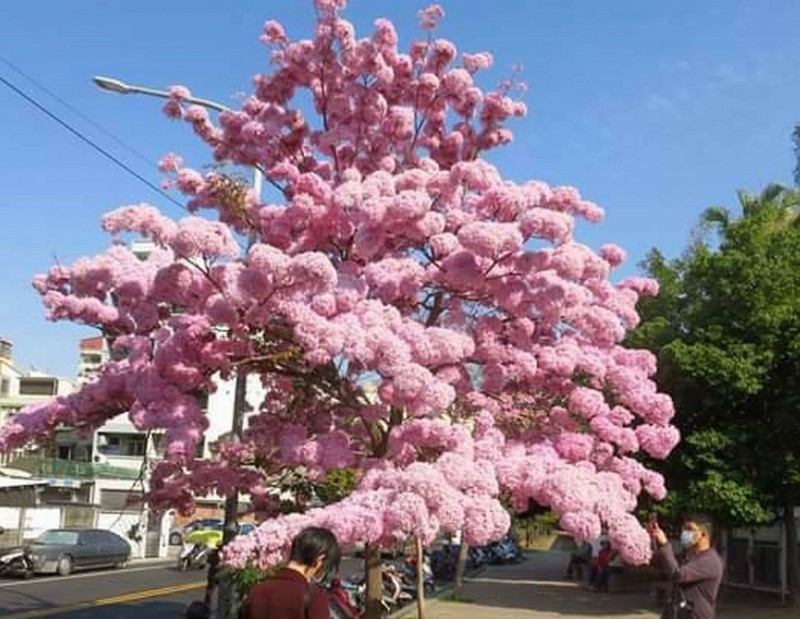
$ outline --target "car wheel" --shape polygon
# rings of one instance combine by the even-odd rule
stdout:
[[[169,545],[173,545],[174,546],[183,544],[182,543],[182,535],[179,533],[175,532],[169,535]]]
[[[71,574],[73,569],[73,561],[71,556],[67,555],[60,558],[57,567],[57,574],[60,576],[67,576]]]
[[[115,569],[125,569],[129,567],[130,565],[130,560],[127,558],[123,560],[118,562],[114,565]]]

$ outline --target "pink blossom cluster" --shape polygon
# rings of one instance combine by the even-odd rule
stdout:
[[[396,465],[394,459],[382,462],[371,461],[355,492],[339,503],[323,508],[309,511],[301,517],[294,515],[276,517],[266,522],[252,535],[236,539],[224,549],[225,562],[238,567],[250,564],[266,567],[283,558],[294,534],[310,523],[326,525],[344,542],[357,541],[390,544],[413,535],[419,535],[426,544],[433,542],[440,533],[462,531],[468,543],[484,544],[505,534],[510,526],[510,517],[497,498],[500,490],[492,462],[474,458],[480,451],[480,444],[496,437],[476,439],[461,426],[441,420],[418,420],[413,421],[395,435],[395,447],[400,443],[411,445],[417,435],[428,437],[425,445],[416,445],[420,449],[436,447],[457,447],[454,451],[444,450],[437,456],[429,456],[427,461],[415,460],[406,465]]]
[[[461,54],[452,42],[429,35],[401,51],[393,24],[379,18],[369,36],[357,39],[353,24],[342,18],[343,0],[318,0],[315,37],[292,41],[278,22],[267,22],[262,39],[271,49],[271,70],[255,77],[254,94],[213,121],[205,109],[189,104],[191,93],[181,86],[171,89],[166,114],[188,121],[220,162],[260,167],[275,191],[265,204],[250,190],[231,203],[225,176],[189,169],[172,153],[161,162],[171,186],[188,196],[194,215],[176,222],[149,205],[125,206],[104,216],[103,228],[114,236],[135,233],[149,238],[157,248],[143,260],[119,242],[99,256],[54,269],[34,281],[50,317],[100,328],[116,351],[97,382],[68,397],[23,411],[0,434],[0,450],[44,440],[64,423],[88,432],[124,411],[138,428],[162,433],[166,458],[151,471],[150,500],[191,512],[197,494],[244,492],[266,500],[270,484],[288,473],[319,481],[332,469],[353,468],[360,474],[356,492],[339,504],[265,522],[257,532],[227,549],[230,562],[269,565],[281,558],[294,531],[312,522],[330,526],[344,542],[386,542],[414,534],[429,542],[440,532],[462,530],[469,542],[482,543],[502,535],[510,522],[497,497],[506,494],[522,509],[531,499],[558,512],[563,528],[586,540],[605,524],[627,561],[643,562],[650,552],[644,531],[631,514],[641,493],[664,498],[664,480],[637,460],[638,454],[664,459],[679,441],[672,402],[655,385],[656,360],[650,353],[622,347],[624,335],[639,323],[636,305],[641,295],[658,294],[657,282],[636,276],[613,284],[610,273],[626,259],[621,247],[606,244],[597,252],[575,240],[575,220],[598,222],[604,212],[573,188],[506,180],[483,153],[513,139],[506,122],[527,112],[507,87],[485,92],[477,82],[493,61],[489,53]],[[195,459],[195,446],[207,437],[208,419],[199,398],[239,373],[258,376],[266,391],[262,402],[254,402],[242,440],[218,440],[211,462]],[[419,13],[423,28],[432,31],[444,13],[436,5]],[[305,100],[312,100],[315,117],[307,120]]]

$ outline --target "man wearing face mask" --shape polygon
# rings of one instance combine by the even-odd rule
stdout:
[[[723,566],[720,556],[711,544],[712,526],[710,519],[703,516],[696,516],[685,519],[681,535],[681,544],[684,549],[686,558],[680,565],[677,560],[666,535],[654,519],[648,526],[648,530],[657,548],[655,556],[660,563],[665,574],[680,591],[691,609],[691,619],[714,619],[715,613],[716,601],[722,578]]]
[[[315,585],[337,571],[341,557],[341,551],[333,533],[327,529],[316,527],[310,527],[303,530],[293,539],[288,563],[274,577],[257,584],[251,590],[245,604],[243,615],[246,619],[331,619],[330,606],[328,593]]]

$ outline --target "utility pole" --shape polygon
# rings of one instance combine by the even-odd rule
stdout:
[[[231,440],[238,442],[242,440],[247,389],[247,372],[245,366],[239,366],[235,381]],[[229,576],[223,573],[222,578],[218,580],[218,590],[217,619],[233,619],[233,609],[239,607],[241,600],[236,599],[239,592],[234,590],[233,583]],[[224,512],[223,547],[236,537],[238,533],[238,515],[239,493],[237,489],[226,497]]]
[[[231,440],[239,443],[242,439],[247,389],[247,374],[246,365],[241,365],[237,370],[235,382]],[[166,99],[170,99],[170,92],[142,86],[128,84],[120,80],[103,76],[95,76],[93,80],[97,87],[106,91],[123,95],[136,94]],[[220,580],[209,573],[206,596],[209,600],[214,579],[218,581],[217,619],[232,617],[232,609],[239,606],[231,580],[222,573],[224,577]],[[238,535],[238,515],[239,493],[236,489],[232,494],[226,497],[224,512],[223,546]],[[211,100],[191,97],[184,102],[202,106],[217,112],[225,112],[231,110],[227,106]],[[256,199],[260,199],[264,177],[260,168],[254,167],[253,189]],[[248,251],[257,240],[257,235],[254,230],[249,236]],[[217,570],[216,563],[212,570]]]

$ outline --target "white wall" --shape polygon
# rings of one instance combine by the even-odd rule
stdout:
[[[20,524],[21,508],[15,507],[0,507],[0,526],[7,530],[14,530],[18,529]]]
[[[58,528],[61,526],[61,509],[57,507],[51,508],[24,509],[23,532],[23,539],[27,540],[35,538],[49,529]]]
[[[131,558],[141,558],[145,556],[145,542],[146,522],[142,522],[139,512],[121,512],[101,511],[98,515],[97,524],[97,528],[110,530],[117,534],[128,542],[131,547]],[[128,534],[132,527],[141,523],[140,532],[142,539],[138,542],[129,538]]]
[[[209,422],[209,427],[206,433],[206,443],[204,451],[204,457],[210,457],[209,446],[221,436],[229,433],[232,429],[235,380],[223,381],[217,377],[215,381],[218,386],[216,391],[209,395],[207,411]],[[266,392],[257,375],[249,375],[247,381],[247,403],[253,412],[258,412],[259,408],[265,397]]]

